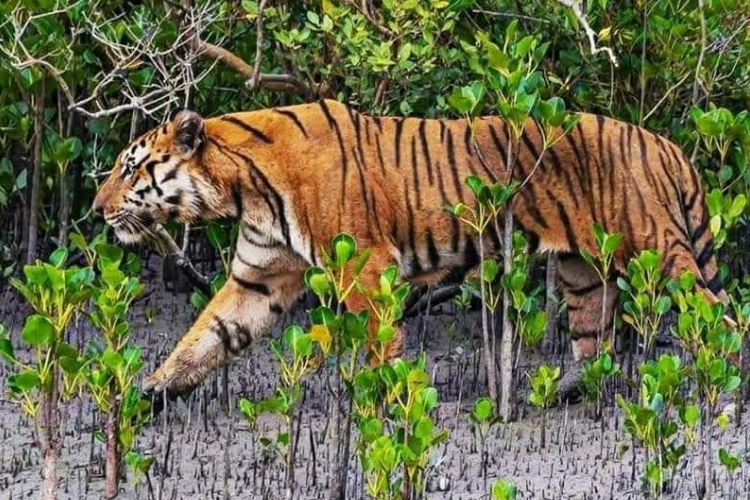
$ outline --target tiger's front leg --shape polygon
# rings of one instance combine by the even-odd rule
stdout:
[[[287,266],[268,265],[264,271],[247,266],[233,264],[232,274],[224,285],[203,311],[190,329],[179,342],[167,359],[144,383],[144,391],[157,393],[166,390],[169,395],[173,396],[190,392],[214,370],[238,355],[250,342],[264,334],[273,326],[279,316],[291,306],[300,295],[303,285],[303,269],[289,270]],[[288,270],[273,269],[281,267]]]

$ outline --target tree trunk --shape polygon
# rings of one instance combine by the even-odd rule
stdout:
[[[116,388],[113,381],[113,386],[111,389],[111,404],[109,413],[107,414],[106,427],[105,490],[105,498],[110,499],[115,498],[119,492],[119,455],[118,450],[119,438],[118,434],[119,412],[119,399],[116,393]]]
[[[513,346],[514,342],[513,327],[509,312],[511,305],[511,297],[508,290],[504,288],[502,310],[503,324],[501,348],[501,392],[500,413],[507,421],[512,419],[514,408],[512,396],[513,392]],[[510,204],[506,208],[505,215],[503,252],[504,274],[510,277],[513,263],[512,259],[513,217],[512,205]]]
[[[35,100],[34,115],[34,143],[31,175],[29,176],[31,181],[30,188],[28,233],[27,242],[26,263],[33,263],[37,257],[38,231],[38,217],[40,201],[40,190],[42,163],[42,152],[44,129],[44,100],[45,94],[44,81],[42,81],[40,90]]]

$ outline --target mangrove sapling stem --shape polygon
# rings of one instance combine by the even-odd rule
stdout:
[[[501,394],[500,413],[504,418],[506,422],[512,419],[513,409],[512,399],[513,373],[513,326],[509,313],[511,306],[511,293],[507,288],[503,288],[502,313],[501,368]],[[513,267],[513,230],[514,220],[512,199],[505,206],[503,234],[503,271],[505,276],[511,276]],[[520,142],[519,138],[507,148],[506,169],[508,184],[512,181],[514,165]]]
[[[106,441],[105,476],[105,498],[110,499],[114,498],[118,495],[119,485],[118,427],[119,423],[119,398],[117,394],[117,389],[116,380],[110,381],[110,406],[105,425]]]
[[[487,293],[485,280],[480,276],[480,291],[482,303],[482,310],[481,317],[482,323],[483,345],[487,375],[487,381],[489,394],[494,409],[498,408],[497,383],[494,358],[490,344],[488,319],[487,308]],[[480,230],[478,234],[480,259],[480,262],[484,262],[485,254],[483,238],[483,231]],[[483,227],[484,221],[483,219],[485,215],[483,207],[480,204],[479,209],[480,216],[479,226]]]
[[[59,413],[59,380],[57,364],[53,362],[50,375],[53,381],[51,392],[45,391],[42,394],[41,414],[37,419],[38,423],[37,429],[39,445],[43,455],[42,474],[42,484],[40,490],[40,496],[42,500],[56,500],[58,487],[57,464],[60,446],[60,440],[58,420]]]
[[[290,415],[287,423],[288,441],[286,463],[286,477],[285,479],[287,492],[285,497],[289,500],[291,500],[293,496],[294,486],[294,458],[296,446],[296,441],[294,438],[295,409],[293,406],[290,410]]]

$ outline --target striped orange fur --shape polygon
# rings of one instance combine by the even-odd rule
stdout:
[[[266,332],[302,292],[302,275],[307,266],[321,263],[321,250],[335,234],[346,230],[373,253],[362,278],[365,284],[376,283],[378,272],[391,261],[398,264],[403,279],[426,285],[459,278],[478,263],[477,240],[442,207],[473,199],[463,180],[473,174],[494,182],[503,176],[509,139],[507,126],[497,116],[477,119],[472,130],[467,121],[367,116],[333,100],[309,104],[226,115],[205,120],[193,112],[182,112],[169,123],[154,129],[125,148],[94,202],[123,242],[136,242],[148,237],[152,225],[172,220],[188,223],[224,217],[241,217],[240,235],[230,278],[167,359],[147,380],[147,387],[180,392],[195,386],[218,366],[235,356],[253,339]],[[560,253],[560,276],[568,305],[576,359],[591,356],[601,313],[602,288],[595,273],[578,257],[580,248],[595,252],[591,227],[597,221],[607,232],[622,232],[625,241],[615,257],[615,268],[623,272],[629,258],[645,248],[662,251],[665,273],[676,277],[685,270],[694,271],[709,297],[725,299],[717,269],[702,188],[697,173],[676,145],[635,125],[584,113],[577,127],[544,155],[542,164],[513,201],[517,224],[529,237],[535,251]],[[514,175],[519,181],[528,175],[541,149],[541,132],[533,120],[525,127]],[[497,249],[501,237],[492,228],[486,238],[487,249]],[[611,316],[616,293],[612,283],[605,314]],[[362,297],[354,295],[347,305],[358,310],[366,305]]]

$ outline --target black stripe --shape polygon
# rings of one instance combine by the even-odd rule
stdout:
[[[360,190],[364,204],[366,208],[371,208],[368,199],[366,187],[366,181],[364,175],[362,166],[359,159],[356,154],[353,155],[357,169],[359,181]],[[367,217],[365,213],[365,218],[367,222],[367,226],[368,236],[372,238],[372,230],[371,226],[372,222],[372,217]]]
[[[280,245],[276,242],[272,241],[268,239],[269,235],[260,233],[258,229],[246,222],[241,229],[240,234],[243,239],[250,244],[257,247],[264,248],[276,248]],[[266,238],[266,241],[260,241],[248,235],[247,231],[255,232],[260,238]]]
[[[702,269],[714,256],[714,242],[711,240],[709,240],[704,247],[697,259],[698,266]]]
[[[174,168],[168,172],[167,173],[162,180],[162,184],[175,179],[177,176],[177,174],[182,163],[181,163],[177,165]]]
[[[155,166],[161,163],[157,160],[153,160],[146,164],[145,168],[150,176],[151,180],[152,187],[155,189],[158,196],[163,196],[163,191],[159,186],[156,179],[155,174]]]
[[[359,154],[360,161],[363,163],[365,158],[362,143],[362,138],[360,117],[359,113],[355,110],[351,108],[347,108],[351,121],[356,133],[357,151]]]
[[[396,163],[396,168],[400,167],[401,155],[400,147],[401,137],[403,130],[405,119],[397,119],[395,134],[394,142],[394,146]]]
[[[271,184],[268,179],[263,173],[255,164],[251,158],[240,153],[236,153],[245,160],[250,168],[261,180],[273,197],[277,206],[282,235],[285,241],[287,246],[291,247],[290,229],[286,218],[285,205],[281,196],[275,188]]]
[[[412,169],[413,181],[413,185],[416,196],[417,204],[416,202],[417,209],[422,209],[421,192],[420,186],[419,171],[417,162],[416,143],[416,137],[412,135],[411,144]]]
[[[376,134],[375,137],[378,159],[383,176],[385,177],[386,174],[384,161],[382,151],[380,140],[380,134]]]
[[[500,156],[502,161],[502,164],[505,165],[507,158],[507,153],[506,149],[504,145],[500,139],[493,125],[489,125],[490,134],[494,145],[496,149],[500,152]]]
[[[428,228],[426,238],[428,256],[431,268],[434,269],[438,267],[440,262],[440,256],[436,246],[432,232],[429,228]]]
[[[470,125],[467,122],[466,127],[464,134],[464,141],[468,156],[472,157],[474,153],[472,145],[472,133]]]
[[[286,117],[292,120],[295,125],[301,132],[308,139],[308,135],[304,126],[298,116],[292,111],[278,108],[273,110],[273,111]]]
[[[269,305],[269,311],[273,313],[278,315],[283,313],[283,309],[278,303],[272,302]]]
[[[454,145],[452,133],[451,131],[448,131],[447,138],[447,148],[449,165],[451,172],[453,180],[454,187],[457,195],[459,199],[459,201],[463,202],[463,194],[457,168]]]
[[[412,269],[412,274],[418,274],[421,270],[421,265],[418,256],[416,246],[416,223],[409,193],[408,185],[405,178],[404,188],[406,199],[407,212],[408,240],[409,247],[413,253],[414,257],[414,266]]]
[[[712,293],[717,294],[723,290],[723,283],[719,273],[718,272],[707,282],[706,286]]]
[[[239,179],[235,179],[234,183],[232,185],[232,195],[235,208],[236,216],[241,218],[243,211],[243,203],[242,190]]]
[[[245,289],[259,294],[265,296],[269,296],[271,293],[269,289],[265,284],[257,282],[249,281],[232,274],[232,279]]]
[[[480,257],[476,249],[475,244],[472,237],[466,237],[466,243],[464,249],[464,256],[463,261],[465,267],[472,268],[479,264]]]
[[[244,346],[248,345],[252,337],[251,332],[248,326],[239,323],[235,321],[233,324],[235,327],[235,331],[240,341],[240,346],[244,348]]]
[[[236,356],[239,353],[239,349],[235,349],[232,342],[231,335],[227,326],[223,320],[218,316],[214,314],[214,320],[216,323],[216,327],[215,332],[220,339],[226,351]]]
[[[317,266],[317,260],[315,254],[315,247],[312,229],[307,211],[304,211],[304,220],[310,240],[310,247],[309,252],[310,262]]]
[[[245,258],[243,257],[239,251],[236,251],[235,256],[242,264],[256,271],[265,272],[266,272],[267,269],[265,267],[254,264],[250,262]]]
[[[261,131],[254,127],[231,115],[230,115],[220,117],[221,121],[226,121],[235,125],[243,129],[251,134],[258,139],[267,144],[273,143],[273,140]]]
[[[540,211],[533,197],[533,193],[530,191],[531,187],[531,183],[529,183],[522,190],[518,192],[525,206],[527,212],[537,225],[544,229],[549,229],[549,225]],[[548,189],[547,191],[548,196],[552,196]]]
[[[562,223],[565,230],[566,237],[568,241],[568,244],[571,249],[577,249],[578,245],[575,233],[572,227],[571,222],[562,204],[559,200],[555,200],[556,202],[559,217]],[[552,197],[549,199],[553,199]]]
[[[427,173],[428,173],[428,181],[430,185],[433,185],[433,178],[432,165],[427,141],[426,132],[426,126],[427,122],[426,120],[422,120],[419,127],[419,135],[424,157],[425,157]]]
[[[704,213],[700,224],[691,235],[691,241],[693,245],[704,235],[709,226],[709,219]]]
[[[333,128],[337,137],[342,163],[342,181],[340,184],[340,188],[341,192],[339,204],[340,204],[339,217],[340,217],[343,210],[346,191],[346,182],[348,170],[348,162],[346,154],[346,150],[342,134],[338,123],[332,115],[327,105],[324,100],[319,101],[322,110],[330,127]]]
[[[167,204],[180,206],[182,203],[182,190],[179,190],[176,194],[172,195],[170,195],[164,198],[164,202]]]

